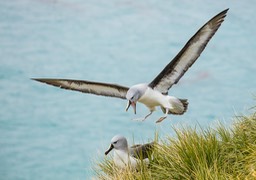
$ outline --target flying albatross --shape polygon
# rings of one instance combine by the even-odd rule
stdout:
[[[226,16],[228,9],[226,9],[215,16],[211,19],[196,32],[189,40],[177,55],[173,59],[155,78],[152,82],[148,83],[139,84],[129,87],[114,84],[99,82],[95,82],[83,80],[60,79],[56,79],[34,78],[34,80],[51,85],[70,90],[81,91],[79,92],[87,93],[104,96],[119,98],[128,100],[126,111],[132,106],[136,115],[136,103],[138,102],[142,103],[148,107],[151,112],[141,119],[144,120],[149,116],[150,116],[157,106],[160,106],[165,116],[160,117],[156,122],[160,122],[164,120],[167,116],[169,114],[181,115],[186,112],[188,104],[187,99],[181,99],[168,95],[168,91],[174,84],[178,83],[179,80],[198,58],[202,52],[205,48],[207,44],[216,32],[220,26]]]
[[[139,144],[129,147],[128,148],[128,143],[126,138],[120,135],[115,135],[111,140],[111,144],[109,148],[105,153],[106,156],[113,148],[114,150],[114,155],[113,160],[114,158],[114,163],[117,167],[121,168],[130,167],[134,169],[140,161],[143,161],[143,163],[148,164],[149,162],[149,157],[152,153],[152,151],[154,147],[154,142],[149,143],[145,144]]]

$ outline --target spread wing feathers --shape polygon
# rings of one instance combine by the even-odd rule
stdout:
[[[131,146],[129,150],[130,150],[130,155],[138,159],[141,159],[142,160],[147,158],[150,157],[151,154],[153,150],[154,146],[155,143],[153,142],[145,144],[142,145],[140,144],[132,146]]]
[[[35,80],[44,83],[54,86],[59,87],[65,89],[83,92],[83,93],[87,93],[104,96],[114,97],[124,99],[126,99],[126,94],[129,88],[127,87],[122,86],[114,84],[103,83],[99,82],[94,82],[81,80],[61,79],[38,79],[36,78],[32,80]]]
[[[197,59],[205,48],[207,44],[212,37],[218,29],[223,21],[225,17],[228,10],[227,8],[226,10],[225,10],[218,14],[210,20],[196,32],[196,33],[185,45],[182,49],[176,56],[162,71],[149,85],[151,87],[159,91],[164,94],[167,94],[169,89],[173,86],[172,85],[177,83],[184,74],[192,65]]]

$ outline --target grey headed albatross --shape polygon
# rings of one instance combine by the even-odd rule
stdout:
[[[141,161],[147,165],[149,162],[149,156],[151,156],[154,146],[154,142],[149,143],[145,144],[140,144],[134,145],[130,147],[128,145],[127,139],[123,136],[119,135],[115,135],[111,140],[111,143],[109,148],[105,153],[106,156],[113,148],[114,150],[114,158],[113,156],[114,163],[117,167],[121,168],[130,167],[133,169],[137,167],[138,163]]]
[[[137,84],[130,87],[122,86],[117,84],[113,84],[100,82],[95,82],[84,80],[60,79],[34,78],[32,79],[37,81],[69,90],[73,90],[102,96],[106,96],[124,99],[128,100],[126,111],[132,106],[136,115],[136,103],[138,102],[142,103],[148,107],[151,112],[140,120],[144,120],[155,111],[156,107],[160,106],[164,114],[163,116],[159,118],[156,122],[162,122],[167,116],[169,114],[181,115],[186,112],[188,104],[187,99],[181,99],[168,95],[168,91],[173,85],[177,83],[185,73],[198,58],[210,40],[219,28],[224,20],[225,19],[228,8],[215,16],[205,24],[194,34],[180,51],[166,67],[149,83]]]

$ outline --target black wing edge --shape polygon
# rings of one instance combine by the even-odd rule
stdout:
[[[209,22],[216,18],[220,16],[222,17],[222,20],[220,21],[219,22],[215,29],[215,31],[205,44],[202,47],[201,51],[203,51],[207,44],[211,38],[216,32],[216,30],[220,27],[222,22],[223,22],[225,17],[226,17],[226,13],[228,12],[229,8],[228,8],[224,10],[223,11],[216,15],[203,25],[189,40],[182,49],[173,59],[160,73],[149,85],[152,88],[154,88],[164,76],[165,74],[169,74],[167,73],[172,70],[172,68],[177,62],[182,55],[184,53],[191,42],[191,41]],[[182,76],[183,76],[186,71],[184,71],[180,76],[174,83],[175,85],[179,80]],[[194,64],[192,62],[192,64],[187,68],[192,67],[190,66]],[[172,85],[169,87],[170,88]],[[163,93],[166,94],[168,93]]]
[[[92,85],[96,85],[110,87],[116,89],[120,92],[127,92],[129,88],[127,87],[116,84],[106,83],[90,81],[82,80],[65,79],[61,79],[45,78],[31,78],[31,80],[37,81],[43,83],[57,87],[64,89],[76,91],[98,95],[113,97],[121,98],[122,99],[126,99],[125,96],[122,96],[122,97],[104,94],[95,93],[91,91],[85,91],[74,88],[71,87],[72,82],[73,83],[77,84],[78,86],[81,85],[85,84]],[[56,83],[56,81],[67,81],[70,85],[71,86],[61,86],[60,83]]]

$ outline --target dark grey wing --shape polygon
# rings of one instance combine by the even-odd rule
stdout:
[[[43,83],[58,87],[65,89],[83,92],[84,93],[88,93],[97,95],[114,97],[124,99],[126,99],[126,94],[129,88],[127,87],[122,86],[114,84],[103,83],[99,82],[94,82],[82,80],[61,79],[49,79],[36,78],[32,79]]]
[[[140,144],[136,145],[130,147],[129,151],[131,156],[135,157],[135,158],[143,160],[144,159],[149,157],[152,152],[155,143],[154,142],[150,142],[152,143],[149,143],[141,145]]]
[[[224,19],[228,10],[229,9],[226,9],[214,17],[210,20],[196,32],[196,33],[186,44],[182,49],[176,56],[162,71],[149,85],[151,87],[159,91],[164,94],[168,94],[168,90],[172,87],[172,85],[177,83],[184,74],[192,65],[197,59],[205,48],[210,39],[211,39],[220,26]]]

